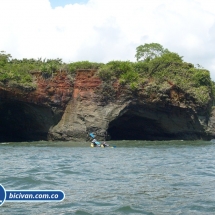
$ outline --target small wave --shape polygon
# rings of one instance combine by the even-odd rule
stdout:
[[[4,142],[0,144],[4,145],[8,145],[10,143]]]
[[[77,215],[93,215],[93,213],[90,213],[84,210],[78,210],[74,213]]]
[[[148,212],[137,209],[134,208],[129,205],[124,205],[126,206],[123,206],[117,209],[115,212],[117,212],[117,214],[143,214],[154,215],[154,213],[150,212]]]

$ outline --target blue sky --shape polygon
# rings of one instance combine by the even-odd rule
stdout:
[[[184,61],[192,63],[195,65],[199,64],[211,72],[211,76],[215,82],[215,13],[214,0],[87,0],[0,0],[0,24],[1,28],[0,41],[0,51],[3,50],[14,58],[41,58],[51,59],[60,58],[65,62],[71,62],[87,60],[94,62],[101,62],[106,63],[112,60],[124,60],[135,61],[136,47],[148,43],[159,43],[165,48],[182,56]]]
[[[63,7],[68,4],[73,4],[77,3],[80,4],[84,4],[88,2],[88,0],[49,0],[51,4],[52,8],[59,7],[57,6],[61,6]]]

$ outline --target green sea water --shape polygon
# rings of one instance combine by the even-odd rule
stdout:
[[[146,214],[150,215],[175,214],[205,214],[215,214],[215,142],[211,141],[127,141],[107,142],[112,145],[116,145],[116,148],[91,148],[90,143],[82,142],[42,142],[20,143],[0,143],[0,161],[1,165],[0,176],[0,182],[6,190],[62,190],[65,194],[65,199],[61,202],[30,202],[32,203],[5,202],[0,208],[0,214],[14,214],[18,215],[31,214],[36,214],[40,215],[49,214],[75,214],[79,215],[98,214]]]

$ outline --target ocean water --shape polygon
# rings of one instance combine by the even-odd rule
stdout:
[[[1,165],[0,176],[0,182],[6,190],[62,190],[65,194],[65,199],[61,202],[5,202],[0,208],[0,214],[32,215],[57,214],[75,214],[79,215],[100,214],[146,214],[151,215],[174,214],[202,214],[215,214],[215,142],[195,141],[118,141],[109,143],[118,147],[114,148],[91,148],[89,143],[57,142],[6,143],[0,143],[0,161]]]

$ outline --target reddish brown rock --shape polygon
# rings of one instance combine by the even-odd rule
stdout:
[[[148,93],[148,88],[153,81],[151,80],[139,90],[134,92],[130,90],[125,86],[121,86],[118,81],[110,83],[103,83],[97,76],[97,70],[78,70],[75,77],[73,77],[65,72],[59,72],[52,77],[45,79],[40,72],[34,74],[36,89],[22,88],[16,86],[0,85],[0,141],[46,140],[87,140],[89,132],[94,132],[98,139],[130,139],[153,140],[186,139],[208,139],[214,136],[212,132],[208,130],[209,112],[210,105],[202,107],[197,106],[194,99],[189,95],[179,89],[172,83],[168,81],[165,90],[158,93],[154,92]]]
[[[1,86],[0,87],[0,98],[3,100],[11,100],[11,99],[28,103],[33,104],[37,104],[43,106],[56,106],[61,108],[65,108],[65,107],[68,102],[72,97],[73,90],[73,86],[71,82],[66,73],[59,73],[56,75],[52,77],[54,78],[44,79],[41,75],[39,76],[37,75],[35,83],[36,87],[36,90],[20,89],[20,87],[13,87],[5,85]]]

